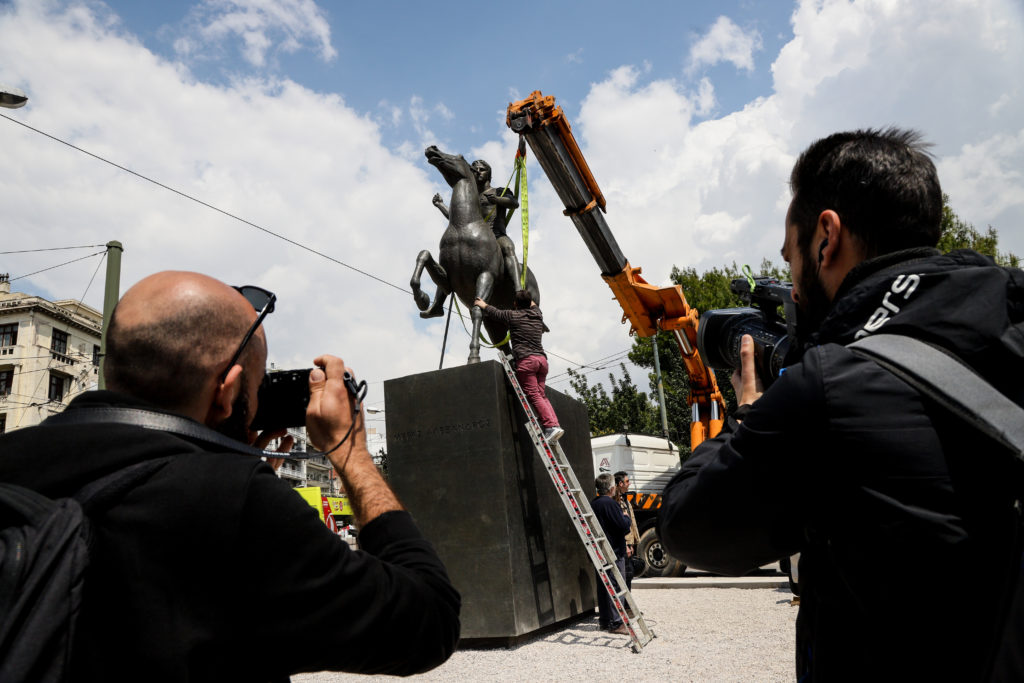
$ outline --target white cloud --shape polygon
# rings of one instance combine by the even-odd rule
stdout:
[[[813,140],[839,130],[893,124],[920,129],[935,144],[940,178],[960,216],[981,228],[991,224],[1000,231],[1002,249],[1024,253],[1024,187],[1024,103],[1017,73],[1024,62],[1024,21],[1020,7],[1004,0],[980,3],[957,0],[920,4],[867,0],[859,2],[809,0],[798,5],[793,14],[794,36],[774,60],[774,91],[725,116],[708,120],[694,119],[707,109],[712,83],[694,93],[673,80],[650,80],[639,68],[621,67],[593,85],[571,125],[608,200],[607,219],[624,253],[650,283],[665,283],[673,265],[703,269],[731,263],[757,265],[766,257],[779,264],[783,221],[789,201],[788,176],[797,155]],[[627,344],[622,330],[600,319],[619,315],[586,259],[578,262],[584,246],[567,219],[557,216],[562,204],[543,187],[531,204],[544,238],[537,261],[547,293],[546,313],[586,330],[566,345],[587,359],[598,358]],[[548,253],[567,254],[556,264],[546,262]]]
[[[436,366],[444,326],[422,324],[406,288],[419,249],[435,249],[444,225],[429,199],[442,186],[422,162],[410,163],[386,149],[373,120],[347,107],[339,97],[318,94],[287,80],[254,79],[219,88],[198,82],[180,65],[163,61],[92,13],[25,2],[0,12],[0,81],[18,84],[30,95],[28,106],[10,113],[16,118],[397,285],[398,290],[147,183],[7,121],[0,120],[7,159],[20,159],[0,177],[0,198],[5,208],[4,244],[14,250],[104,243],[115,238],[124,244],[121,291],[148,274],[165,269],[197,270],[231,283],[257,283],[279,294],[277,310],[266,322],[273,360],[280,367],[308,367],[316,355],[328,351],[348,359],[371,383],[371,401],[384,397],[379,381]],[[102,309],[102,275],[85,291],[98,263],[92,260],[35,275],[30,281],[60,297],[80,297]],[[70,259],[64,252],[1,257],[0,270],[18,276]]]
[[[585,49],[581,47],[570,54],[566,55],[565,60],[567,63],[580,64],[583,62],[582,55]]]
[[[946,192],[951,193],[951,201],[955,208],[966,216],[990,216],[990,222],[974,226],[983,230],[990,224],[997,228],[1002,238],[1018,236],[1019,232],[1014,224],[1001,223],[997,217],[1016,214],[1024,215],[1024,173],[1021,162],[1024,157],[1024,127],[1013,134],[998,134],[973,144],[965,144],[959,154],[942,159],[937,166]],[[1019,256],[1024,256],[1024,252],[1018,245],[1013,251]],[[1014,243],[1020,244],[1020,240],[1015,238]],[[1006,241],[1001,246],[1005,249]]]
[[[285,53],[294,53],[308,45],[317,51],[321,59],[329,61],[338,55],[331,43],[330,26],[324,14],[313,0],[203,0],[202,4],[192,10],[183,26],[184,34],[174,41],[174,47],[182,58],[195,57],[204,45],[219,46],[231,39],[239,40],[242,57],[253,66],[260,67],[265,66],[268,53],[275,48]]]
[[[752,71],[754,67],[753,53],[761,49],[762,43],[760,35],[756,30],[744,31],[726,16],[720,16],[710,30],[691,46],[687,71],[692,73],[702,66],[713,66],[723,61],[731,63],[738,69]]]
[[[713,85],[709,79],[705,77],[700,80],[695,98],[696,114],[703,116],[709,114],[714,108],[716,104],[716,99]]]
[[[446,121],[452,121],[455,117],[454,112],[442,102],[438,102],[434,107],[434,111]]]
[[[696,84],[654,78],[649,64],[616,68],[592,85],[573,113],[572,128],[608,201],[607,219],[624,253],[651,283],[666,283],[672,266],[704,268],[778,258],[792,162],[812,140],[838,130],[893,124],[920,129],[934,143],[942,184],[963,219],[999,230],[1002,248],[1024,255],[1024,106],[1018,71],[1024,60],[1024,12],[1013,0],[938,0],[924,4],[886,0],[808,0],[793,9],[793,36],[774,58],[772,92],[714,119],[715,93],[725,87],[707,77]],[[384,104],[371,113],[353,111],[339,95],[321,95],[286,79],[254,79],[220,87],[198,82],[183,64],[164,61],[145,49],[110,16],[92,5],[63,8],[25,1],[0,9],[0,81],[26,89],[29,105],[8,114],[151,176],[404,288],[420,248],[435,251],[445,223],[429,200],[447,189],[439,175],[422,161],[423,146],[436,143],[430,120],[447,115],[433,102],[417,96],[401,107]],[[4,242],[10,249],[123,241],[125,287],[157,269],[182,268],[207,272],[229,282],[251,282],[278,291],[281,304],[267,323],[273,358],[281,367],[306,367],[316,354],[330,350],[350,360],[371,382],[437,368],[443,321],[420,322],[410,296],[240,224],[0,119],[8,166],[0,177],[0,197],[5,209]],[[552,353],[582,362],[601,358],[630,347],[620,312],[560,202],[531,155],[529,263],[541,282],[544,310],[553,331],[545,344]],[[32,278],[58,296],[79,296],[96,266],[88,261]],[[497,184],[509,174],[516,141],[508,132],[474,146],[468,154],[491,162]],[[403,123],[407,113],[416,137],[390,151],[379,128]],[[14,275],[55,264],[49,255],[26,255],[0,265]],[[465,362],[467,339],[453,320],[445,364]],[[749,50],[705,52],[742,69]],[[552,356],[552,376],[563,372],[567,364]],[[101,302],[97,285],[85,298],[96,307]]]

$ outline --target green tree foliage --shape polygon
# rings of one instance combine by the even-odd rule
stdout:
[[[959,218],[949,205],[949,199],[948,195],[943,195],[942,232],[937,246],[943,253],[958,249],[971,249],[991,257],[1001,266],[1020,267],[1020,257],[1008,252],[1004,253],[998,252],[998,236],[996,231],[993,227],[989,226],[984,234],[980,232],[972,225]]]
[[[584,374],[574,370],[569,370],[570,384],[579,399],[586,405],[589,415],[591,435],[596,436],[621,432],[644,433],[652,433],[657,419],[657,409],[645,393],[640,391],[633,382],[624,364],[620,364],[621,378],[617,379],[609,372],[609,384],[611,388],[610,396],[600,383],[590,386]]]

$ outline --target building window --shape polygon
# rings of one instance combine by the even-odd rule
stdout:
[[[13,346],[17,344],[18,323],[8,324],[0,325],[0,347]]]
[[[95,366],[99,366],[100,362],[100,346],[93,344],[93,353],[92,364]]]
[[[50,375],[48,396],[49,400],[56,401],[62,401],[65,393],[66,387],[67,377],[61,374],[51,372]]]
[[[66,355],[67,351],[68,334],[57,329],[53,329],[52,335],[51,350],[56,353]]]
[[[68,333],[53,328],[51,342],[51,358],[65,364],[74,365],[77,361],[68,355]]]
[[[0,372],[0,396],[9,396],[12,390],[13,378],[13,369],[2,369]]]

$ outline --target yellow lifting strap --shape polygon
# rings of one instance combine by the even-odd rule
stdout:
[[[513,172],[499,196],[503,197],[508,190],[514,178],[519,192],[520,204],[523,256],[521,267],[520,287],[525,288],[527,279],[527,264],[529,241],[528,203],[528,193],[525,144],[525,137],[521,134],[519,144],[514,160],[514,168]],[[510,331],[501,341],[493,344],[489,343],[482,333],[479,334],[481,344],[488,348],[495,348],[505,345],[510,339]],[[457,297],[453,296],[453,301],[463,326],[467,333],[470,334],[459,306]],[[494,206],[484,221],[489,223],[498,208]]]
[[[504,197],[515,177],[515,185],[518,191],[521,214],[521,227],[523,256],[521,264],[520,287],[525,289],[527,280],[527,265],[529,245],[528,190],[526,163],[526,149],[524,136],[520,134],[520,142],[514,160],[514,168],[513,172],[499,196]],[[496,205],[487,216],[485,222],[489,223],[497,209]],[[506,219],[510,218],[514,213],[514,209]]]
[[[520,143],[515,160],[520,199],[523,255],[521,266],[521,279],[520,286],[525,289],[527,278],[527,266],[529,241],[527,174],[525,154],[525,138],[520,134]]]

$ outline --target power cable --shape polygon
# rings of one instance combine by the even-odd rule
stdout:
[[[563,377],[558,377],[546,382],[546,384],[550,386],[561,385],[568,383],[571,385],[572,378],[567,376],[561,376]],[[596,368],[586,372],[576,373],[582,376],[586,377],[594,373],[609,369],[610,366],[604,366],[606,367]]]
[[[51,270],[99,255],[106,253],[105,249],[104,251],[98,252],[69,261],[47,268],[9,279],[9,282],[25,278],[44,272]]]
[[[385,280],[305,245],[197,198],[144,175],[77,146],[53,135],[31,126],[19,120],[4,114],[0,114],[4,118],[46,137],[162,188],[199,204],[295,246],[389,286],[411,295],[411,290],[406,289]]]
[[[5,251],[0,251],[0,255],[30,253],[49,251],[79,249],[104,247],[107,245],[98,244],[96,245],[90,245],[66,247],[59,247],[27,250]]]
[[[626,349],[614,353],[596,360],[585,363],[580,363],[573,361],[567,361],[580,368],[587,368],[592,371],[605,369],[611,363],[621,359],[630,353],[632,349]],[[553,380],[568,374],[568,372],[563,372],[552,376],[548,379]]]

